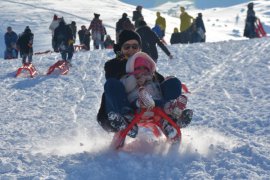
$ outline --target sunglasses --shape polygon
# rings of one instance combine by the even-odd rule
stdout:
[[[137,44],[124,44],[123,47],[124,50],[129,50],[131,48],[135,50],[139,49],[139,45]]]

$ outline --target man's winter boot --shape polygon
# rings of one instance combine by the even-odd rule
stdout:
[[[190,109],[185,109],[182,114],[181,119],[180,117],[177,121],[177,124],[182,128],[183,128],[187,127],[190,123],[192,119],[193,115],[193,111]]]
[[[114,131],[120,131],[124,129],[128,126],[128,124],[125,120],[124,117],[122,117],[119,113],[111,112],[109,113],[108,114],[108,120],[110,121],[110,125],[116,130]]]
[[[174,128],[170,125],[168,121],[164,120],[161,120],[162,126],[162,130],[167,137],[172,138],[176,136],[177,132],[175,129],[176,128]]]
[[[134,117],[134,110],[132,108],[128,107],[126,107],[122,108],[122,111],[121,111],[125,120],[128,124],[130,124]],[[138,126],[136,123],[128,133],[127,135],[130,137],[135,138],[137,136],[138,132]]]

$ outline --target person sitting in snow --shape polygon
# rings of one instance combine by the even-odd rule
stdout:
[[[26,26],[26,27],[24,31],[20,36],[17,41],[17,47],[19,50],[22,57],[22,64],[30,64],[32,63],[33,49],[33,43],[34,35],[29,27],[30,26]],[[27,59],[28,57],[28,61],[27,63]]]
[[[113,49],[114,42],[111,38],[110,35],[106,35],[106,38],[103,44],[104,44],[104,48],[107,49]]]
[[[127,70],[127,65],[128,59],[132,58],[133,55],[141,51],[141,39],[139,35],[133,31],[125,30],[120,33],[119,38],[119,43],[114,46],[114,52],[119,55],[115,58],[106,62],[104,67],[105,71],[105,75],[106,81],[104,86],[104,90],[99,111],[97,115],[97,120],[104,130],[108,132],[117,132],[122,130],[126,128],[133,118],[134,113],[134,109],[138,108],[134,102],[130,101],[127,95],[127,91],[121,79],[126,75],[132,71]],[[165,108],[167,113],[178,112],[178,117],[181,117],[181,111],[176,109],[182,108],[183,103],[179,102],[181,99],[180,97],[182,93],[181,82],[175,77],[170,78],[165,80],[164,77],[155,71],[155,66],[151,71],[154,75],[155,79],[155,83],[159,84],[163,99],[160,101],[155,101],[155,105]],[[132,137],[136,137],[138,130],[138,126],[135,125],[129,132],[128,136]],[[140,108],[146,105],[146,108],[149,108],[143,99],[141,99],[139,104]],[[137,81],[140,85],[144,78],[142,75],[142,79],[138,78],[135,82],[135,86],[137,86]],[[192,111],[187,112],[187,118],[189,118],[189,123],[192,118]]]
[[[175,27],[172,34],[171,33],[170,43],[172,44],[176,44],[181,43],[181,34],[178,29],[179,28]]]
[[[255,11],[253,10],[254,6],[254,5],[252,2],[248,4],[248,8],[246,20],[244,32],[244,36],[249,38],[253,38],[257,37],[255,29],[255,23],[257,19],[257,17],[255,15]]]

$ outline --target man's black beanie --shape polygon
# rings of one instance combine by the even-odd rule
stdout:
[[[139,34],[133,31],[129,30],[123,30],[119,35],[119,40],[118,44],[121,50],[122,45],[127,41],[132,40],[137,40],[140,46],[141,46],[141,38]]]

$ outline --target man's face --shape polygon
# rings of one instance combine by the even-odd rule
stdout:
[[[130,57],[141,50],[140,46],[137,40],[130,40],[128,41],[127,41],[123,44],[121,48],[121,52],[122,52],[124,56]]]

